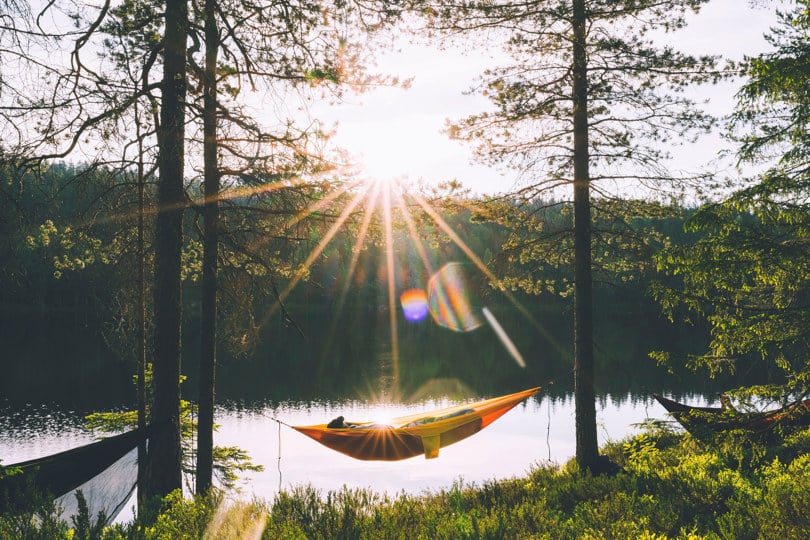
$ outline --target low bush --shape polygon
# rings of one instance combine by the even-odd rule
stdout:
[[[258,538],[271,539],[492,539],[515,538],[556,539],[767,539],[810,538],[810,456],[800,452],[775,452],[769,462],[760,457],[742,467],[720,449],[701,446],[690,437],[655,428],[603,449],[622,468],[618,474],[595,476],[578,471],[573,462],[561,467],[538,466],[525,477],[485,482],[480,485],[458,482],[444,490],[418,495],[401,494],[393,497],[366,490],[341,489],[324,494],[309,485],[280,493],[272,503],[227,500],[221,492],[207,498],[184,498],[179,492],[168,496],[162,503],[156,519],[149,526],[136,522],[100,529],[86,519],[74,522],[72,527],[48,516],[47,507],[35,514],[0,517],[0,537],[69,540],[150,540]],[[804,445],[808,437],[799,438]]]

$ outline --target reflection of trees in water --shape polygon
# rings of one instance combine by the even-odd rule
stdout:
[[[572,389],[572,359],[567,344],[571,343],[570,318],[561,307],[534,314],[546,332],[544,336],[518,314],[505,307],[499,314],[499,320],[526,359],[527,369],[519,368],[490,328],[484,326],[468,333],[451,332],[426,321],[414,324],[399,319],[399,356],[400,392],[405,399],[431,397],[429,389],[440,394],[442,385],[456,392],[468,391],[476,395],[496,395],[533,385],[542,385],[545,394],[558,397],[566,396]],[[269,341],[255,358],[230,362],[224,369],[219,394],[222,398],[285,399],[365,399],[387,393],[390,345],[387,313],[357,309],[351,317],[345,309],[330,345],[325,347],[329,326],[334,322],[333,315],[325,311],[309,315],[302,325],[308,335],[307,339],[296,338],[280,339],[278,348]],[[599,370],[597,376],[598,392],[621,396],[630,393],[636,395],[669,389],[674,391],[705,387],[704,378],[687,373],[672,375],[646,356],[654,348],[684,349],[683,344],[699,345],[694,328],[674,329],[666,322],[645,315],[628,319],[614,317],[599,322],[597,358]]]
[[[76,329],[69,325],[61,326],[57,323],[46,326],[37,326],[36,319],[22,315],[15,318],[3,318],[0,322],[0,349],[3,353],[0,357],[0,402],[5,401],[9,406],[22,408],[27,404],[53,403],[61,405],[63,409],[81,412],[134,404],[135,389],[132,383],[133,366],[121,361],[107,349],[99,333],[88,335],[87,328]],[[73,317],[68,313],[64,317]]]
[[[371,289],[350,297],[339,315],[325,304],[289,304],[304,335],[280,318],[269,322],[253,355],[235,358],[222,353],[218,391],[219,399],[252,402],[368,400],[383,395],[391,396],[390,333],[387,309],[373,309],[376,293]],[[458,398],[501,394],[536,385],[543,387],[543,395],[562,400],[572,392],[571,317],[565,305],[549,305],[532,313],[545,332],[544,336],[509,304],[492,306],[500,322],[527,361],[526,369],[519,368],[488,325],[466,333],[451,332],[427,320],[413,324],[398,316],[400,395],[407,401],[450,395]],[[739,384],[753,374],[742,369],[736,381],[729,377],[714,380],[683,370],[671,374],[646,355],[654,349],[685,353],[700,350],[706,340],[703,330],[672,325],[658,317],[654,310],[616,306],[612,315],[596,321],[596,393],[618,403],[645,398],[652,392],[713,396],[716,392]],[[102,409],[130,404],[134,398],[129,366],[119,362],[100,344],[79,335],[66,347],[66,336],[49,335],[18,345],[6,358],[2,393],[11,403],[52,402],[83,410]],[[185,370],[191,380],[183,386],[184,397],[194,400],[195,349],[186,350]],[[189,324],[185,338],[193,345],[195,324]]]

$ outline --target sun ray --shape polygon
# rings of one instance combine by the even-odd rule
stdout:
[[[422,198],[414,193],[413,198],[433,220],[467,256],[475,265],[492,283],[499,284],[500,281],[472,250],[431,206]],[[515,298],[514,302],[519,305]]]
[[[495,317],[487,307],[483,307],[482,311],[485,317],[506,349],[521,368],[525,368],[526,366],[525,360],[511,339]]]
[[[294,216],[285,224],[284,229],[287,230],[294,226],[302,220],[325,207],[330,203],[350,190],[358,185],[360,182],[352,182],[341,185],[339,188],[331,190],[326,196],[299,212]],[[261,238],[247,247],[251,250],[254,250],[270,240],[268,238]]]
[[[242,186],[225,188],[216,196],[207,198],[202,195],[198,197],[188,197],[185,202],[161,207],[154,205],[149,205],[143,209],[143,216],[152,216],[164,211],[168,211],[180,209],[184,210],[190,207],[200,207],[211,201],[221,202],[268,193],[286,188],[304,185],[312,181],[304,178],[296,178],[284,183],[280,182],[269,183],[256,186]],[[131,212],[114,214],[102,219],[95,218],[91,220],[74,224],[73,227],[80,227],[125,221],[136,217],[140,212],[136,210]]]
[[[373,189],[368,190],[368,201],[366,205],[367,209],[362,220],[354,246],[352,256],[345,280],[338,303],[338,312],[343,308],[360,255],[360,247],[364,242],[374,213],[371,209],[374,207],[375,201],[380,192],[379,188],[379,184],[375,184]]]
[[[342,311],[354,276],[361,252],[361,247],[365,241],[370,224],[374,214],[373,209],[380,192],[379,184],[375,183],[372,189],[367,190],[368,199],[365,205],[366,209],[352,251],[352,256],[338,300],[336,310],[339,315]],[[328,350],[334,340],[338,323],[341,317],[333,317],[329,332],[324,350]]]
[[[311,182],[311,179],[307,179],[300,177],[295,178],[291,178],[286,182],[270,182],[253,186],[248,185],[232,186],[223,188],[219,194],[211,198],[199,197],[194,199],[194,203],[198,205],[207,203],[210,200],[224,201],[269,193],[283,189],[305,185]]]
[[[492,272],[434,209],[422,198],[414,193],[413,198],[431,218],[467,256],[484,275],[494,284],[499,284],[500,281]],[[527,309],[506,289],[501,286],[501,289],[507,298],[531,324],[559,350],[563,350],[554,337],[550,335],[544,327],[540,325]]]
[[[304,276],[314,261],[323,251],[346,221],[353,210],[366,195],[366,191],[359,191],[344,208],[340,215],[333,224],[293,277],[293,278],[287,286],[278,296],[277,302],[269,309],[262,321],[261,326],[280,309],[282,303]]]
[[[405,222],[408,234],[412,241],[423,264],[428,276],[433,275],[433,269],[417,231],[410,212],[407,207],[403,196],[401,192],[396,193],[396,202]]]
[[[386,262],[388,281],[388,303],[392,358],[392,391],[394,399],[398,399],[400,394],[399,389],[399,358],[396,303],[393,240],[393,231],[391,209],[391,183],[386,182],[383,186],[382,194],[383,200],[382,211],[385,230],[386,250]]]
[[[295,225],[315,212],[323,208],[340,196],[360,185],[360,181],[343,184],[339,189],[335,189],[328,193],[325,197],[314,204],[309,206],[304,210],[289,220],[285,226],[288,228]]]

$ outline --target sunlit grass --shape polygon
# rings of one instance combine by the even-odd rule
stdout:
[[[223,498],[217,507],[211,520],[206,527],[201,540],[228,540],[232,539],[249,540],[257,540],[261,538],[266,525],[266,518],[267,510],[264,504],[255,501],[251,502],[228,500]]]
[[[651,540],[737,538],[806,538],[810,523],[810,455],[795,452],[759,460],[755,466],[742,467],[719,450],[697,445],[690,437],[652,427],[641,433],[603,447],[602,451],[623,468],[615,475],[593,476],[578,470],[574,461],[561,465],[536,466],[522,476],[473,484],[460,479],[442,489],[418,494],[385,495],[370,489],[341,489],[325,492],[307,484],[281,492],[271,501],[242,501],[224,498],[222,494],[184,499],[177,491],[166,499],[154,524],[145,526],[136,522],[112,526],[99,535],[100,540],[195,538],[224,540],[287,539],[461,539],[547,538],[552,539],[620,539],[635,538]],[[76,540],[67,525],[50,529],[43,535],[31,534],[25,537]],[[0,517],[0,536],[17,537],[14,522]]]

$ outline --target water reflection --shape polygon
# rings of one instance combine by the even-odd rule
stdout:
[[[217,399],[253,403],[269,401],[352,400],[372,401],[386,396],[407,402],[446,397],[467,398],[505,394],[530,386],[542,386],[547,395],[563,397],[571,393],[573,369],[571,316],[566,305],[547,301],[532,306],[532,324],[510,304],[487,301],[488,307],[527,365],[520,367],[493,328],[485,324],[470,332],[453,332],[429,320],[416,324],[397,314],[398,358],[396,389],[388,305],[369,288],[356,296],[349,296],[341,310],[327,304],[287,305],[289,311],[298,315],[295,328],[278,319],[268,323],[256,348],[246,356],[230,356],[226,347],[220,347]],[[6,355],[20,362],[0,362],[4,375],[0,383],[0,394],[13,407],[23,407],[29,403],[54,403],[56,408],[87,412],[133,406],[135,396],[130,376],[136,369],[85,337],[75,343],[40,339]],[[668,350],[677,355],[701,350],[706,342],[705,334],[693,328],[673,326],[650,313],[617,310],[596,323],[595,345],[596,389],[598,395],[645,395],[651,392],[712,393],[737,383],[726,379],[711,381],[687,372],[670,373],[648,358],[650,349]],[[189,325],[184,333],[184,372],[189,378],[183,389],[184,398],[195,400],[198,347],[197,325]]]
[[[248,451],[256,462],[265,466],[265,472],[249,474],[241,486],[244,493],[271,499],[281,485],[284,490],[300,484],[311,484],[323,491],[339,489],[343,486],[372,489],[391,494],[402,492],[417,494],[426,491],[448,488],[458,480],[479,484],[488,480],[523,476],[534,467],[551,463],[564,463],[572,457],[575,449],[573,399],[546,396],[542,393],[521,404],[482,431],[442,450],[439,459],[426,460],[420,456],[398,462],[370,462],[356,460],[328,449],[287,427],[274,422],[273,417],[292,425],[306,425],[324,422],[339,415],[356,419],[384,419],[447,406],[458,401],[445,399],[409,404],[370,404],[356,401],[321,403],[304,403],[290,402],[253,407],[233,403],[219,409],[217,417],[222,426],[215,438],[217,444],[240,446]],[[648,418],[667,419],[666,411],[652,399],[638,399],[626,395],[607,398],[596,408],[600,444],[621,439],[639,430],[637,425]]]
[[[239,484],[241,495],[272,500],[279,491],[308,483],[324,492],[343,488],[368,488],[393,495],[403,492],[413,494],[450,488],[457,481],[480,484],[489,480],[523,476],[535,467],[551,463],[564,463],[574,455],[574,404],[570,396],[555,396],[542,392],[536,397],[528,399],[479,433],[443,449],[439,458],[427,460],[420,456],[398,462],[372,462],[355,460],[316,443],[287,426],[321,423],[340,415],[355,419],[383,419],[444,407],[465,400],[461,397],[430,398],[406,403],[372,403],[358,400],[259,402],[231,401],[216,408],[216,421],[221,427],[215,435],[215,444],[240,447],[248,451],[254,462],[264,466],[264,472],[248,473]],[[94,434],[82,430],[83,417],[79,414],[31,407],[2,418],[0,422],[0,455],[6,464],[42,456],[84,444],[94,439]],[[599,444],[621,439],[638,431],[638,424],[648,418],[667,419],[666,411],[652,399],[627,394],[601,397],[597,406]],[[466,394],[470,389],[452,380],[438,380],[424,389],[426,394],[449,392]],[[133,514],[125,511],[118,520],[128,520]]]
[[[269,499],[280,489],[310,483],[323,491],[344,487],[368,487],[393,494],[447,488],[457,481],[476,482],[522,475],[538,464],[566,462],[575,452],[570,315],[560,306],[538,306],[533,314],[545,332],[539,332],[515,311],[492,303],[493,313],[525,360],[525,369],[518,366],[493,330],[486,324],[471,332],[456,333],[434,324],[413,324],[400,317],[398,325],[399,377],[393,376],[389,313],[367,307],[379,305],[372,298],[348,298],[345,305],[360,304],[353,317],[338,320],[329,306],[287,306],[304,317],[297,321],[305,336],[281,323],[268,325],[261,345],[247,357],[230,358],[223,352],[218,374],[217,444],[243,447],[266,471],[247,475],[242,485],[243,493]],[[0,459],[7,464],[49,454],[91,442],[95,435],[82,430],[84,413],[135,406],[129,375],[134,369],[99,353],[88,361],[83,348],[77,348],[73,357],[44,350],[28,353],[30,362],[8,368],[0,385]],[[716,392],[744,383],[743,377],[710,380],[687,372],[668,372],[647,357],[652,348],[684,353],[702,349],[706,336],[690,328],[677,328],[652,316],[629,313],[616,313],[596,324],[596,375],[599,444],[626,437],[646,418],[667,419],[664,409],[649,397],[653,391],[696,402],[710,402]],[[513,392],[538,385],[542,393],[511,411],[485,430],[444,450],[438,460],[410,459],[400,462],[360,462],[325,448],[273,419],[292,425],[319,424],[339,415],[359,419],[382,419]],[[197,335],[187,331],[184,397],[194,401]]]
[[[62,410],[52,405],[27,406],[20,408],[11,408],[8,403],[0,403],[0,463],[6,465],[55,453],[86,444],[95,440],[94,434],[84,429],[84,417],[73,411]]]

